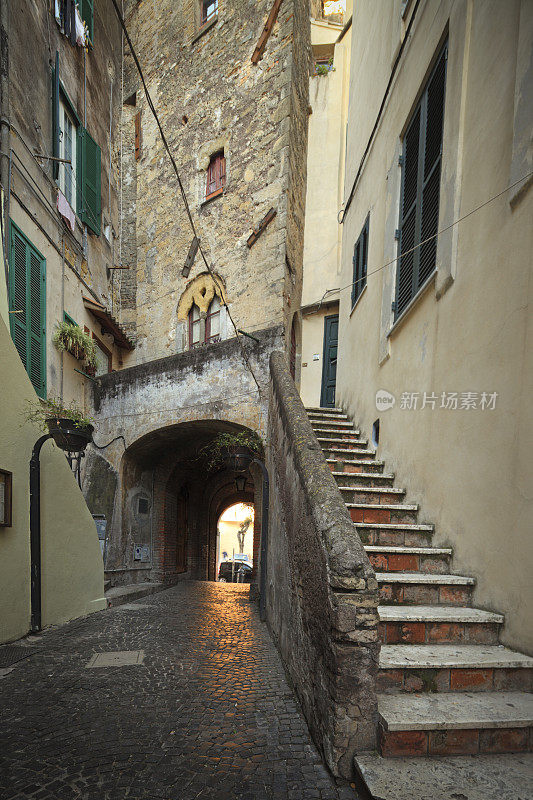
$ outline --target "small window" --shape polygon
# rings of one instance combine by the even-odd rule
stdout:
[[[59,169],[59,187],[70,205],[74,210],[76,206],[77,166],[77,123],[64,102],[60,98],[60,112],[59,149],[60,157],[71,163],[60,162]]]
[[[352,307],[353,308],[366,285],[368,249],[369,223],[369,216],[366,221],[354,248],[353,265]]]
[[[112,357],[111,353],[99,339],[92,333],[92,337],[95,345],[96,359],[96,368],[95,373],[96,377],[107,374],[112,371]]]
[[[222,193],[224,187],[226,182],[226,162],[223,151],[212,156],[209,165],[207,172],[206,195],[206,199],[209,199]]]
[[[139,498],[138,499],[138,513],[141,515],[147,515],[149,512],[149,502],[147,498],[143,498],[141,497]]]
[[[433,273],[436,267],[436,261],[441,165],[447,53],[446,44],[439,56],[418,104],[414,111],[403,140],[402,169],[402,195],[400,217],[399,259],[397,273],[395,316],[399,316]]]
[[[205,25],[217,16],[218,12],[218,0],[200,0],[201,17],[200,22],[201,26]]]
[[[220,314],[221,306],[220,299],[215,294],[215,296],[210,304],[206,318],[206,342],[220,341]]]
[[[189,346],[193,347],[201,342],[201,327],[200,310],[196,304],[193,304],[189,313]]]

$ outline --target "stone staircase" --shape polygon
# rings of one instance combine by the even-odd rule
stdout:
[[[451,573],[452,549],[432,546],[433,525],[418,522],[418,506],[405,502],[405,490],[394,487],[394,475],[387,473],[368,443],[339,409],[307,408],[308,416],[375,571],[380,591],[380,636],[382,644],[378,677],[379,745],[382,756],[447,756],[481,754],[522,753],[533,749],[533,659],[498,644],[504,616],[471,606],[475,579]]]

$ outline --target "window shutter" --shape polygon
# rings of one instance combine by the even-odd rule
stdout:
[[[141,157],[141,112],[139,111],[135,116],[135,160],[139,160]]]
[[[400,232],[399,249],[401,254],[398,265],[395,317],[399,316],[433,272],[436,264],[437,239],[433,238],[424,244],[419,244],[438,233],[439,198],[447,50],[447,44],[440,55],[405,135],[403,146],[402,197],[400,219]]]
[[[79,4],[80,14],[87,26],[90,44],[92,44],[94,40],[94,0],[79,0]]]
[[[45,269],[46,262],[43,257],[11,222],[10,261],[10,311],[15,312],[10,314],[11,335],[26,370],[39,397],[46,397],[46,368],[45,330],[46,326]]]
[[[81,165],[82,163],[80,218],[95,234],[99,235],[101,227],[101,152],[100,148],[85,129],[81,129]]]
[[[53,83],[52,90],[52,115],[53,137],[53,158],[59,158],[60,152],[60,104],[59,100],[60,92],[59,63],[59,52],[56,51],[55,67],[52,71],[52,79]],[[59,162],[55,160],[52,164],[52,171],[54,180],[57,180],[59,175]]]
[[[351,297],[352,297],[352,309],[366,285],[367,265],[368,242],[369,226],[369,218],[368,216],[354,248],[353,265],[353,281]]]

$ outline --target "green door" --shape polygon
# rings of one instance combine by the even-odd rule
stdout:
[[[321,407],[331,408],[335,407],[336,370],[337,366],[338,332],[338,314],[325,317],[324,330],[323,363],[321,398],[320,403]]]

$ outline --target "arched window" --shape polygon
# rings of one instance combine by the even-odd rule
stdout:
[[[221,303],[219,297],[215,295],[208,308],[207,313],[202,313],[197,305],[194,302],[188,314],[189,328],[189,347],[193,347],[205,343],[220,341],[221,326],[220,322],[221,310]]]
[[[205,342],[220,341],[220,313],[221,305],[219,297],[216,294],[210,304],[206,318]]]
[[[200,308],[195,304],[193,304],[189,312],[188,318],[189,320],[189,346],[192,347],[201,343],[202,339],[201,333],[201,329]]]

